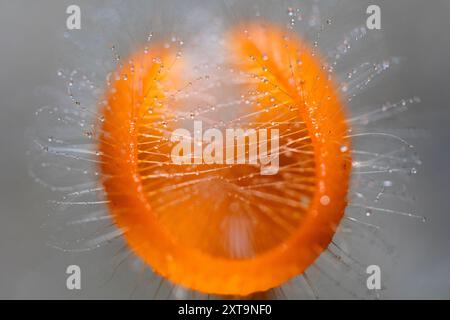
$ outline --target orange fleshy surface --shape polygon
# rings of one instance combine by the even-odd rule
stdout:
[[[249,164],[233,165],[218,164],[176,165],[170,162],[171,143],[167,135],[190,120],[189,116],[180,121],[182,103],[176,96],[182,87],[187,93],[190,87],[183,82],[191,68],[188,59],[179,59],[173,51],[155,45],[146,53],[137,54],[119,71],[122,79],[114,80],[107,92],[107,104],[103,106],[99,149],[102,155],[102,180],[109,202],[109,209],[118,227],[124,230],[124,236],[130,248],[157,273],[177,284],[206,293],[243,296],[276,287],[304,271],[327,248],[344,213],[351,165],[344,108],[337,95],[335,86],[318,57],[295,34],[286,34],[274,26],[246,25],[233,30],[226,36],[227,66],[239,71],[247,81],[241,81],[232,87],[238,96],[249,93],[253,97],[236,112],[234,119],[224,122],[224,126],[236,126],[236,118],[244,128],[278,128],[280,133],[280,171],[274,175],[261,177],[259,168]],[[215,110],[215,117],[223,116]]]

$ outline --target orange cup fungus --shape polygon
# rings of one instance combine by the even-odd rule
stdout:
[[[153,45],[148,52],[137,53],[117,72],[122,76],[112,81],[106,92],[106,102],[101,108],[102,120],[99,124],[100,151],[102,159],[101,180],[108,198],[110,211],[116,225],[124,231],[124,237],[131,250],[157,273],[175,284],[210,294],[243,296],[273,288],[304,272],[328,246],[344,213],[351,167],[350,150],[344,107],[337,93],[337,88],[318,55],[294,34],[281,31],[277,26],[252,24],[234,28],[225,38],[226,64],[246,79],[232,87],[241,94],[251,94],[251,99],[242,104],[246,112],[238,119],[248,129],[275,128],[279,129],[279,171],[272,175],[261,175],[258,167],[248,164],[202,163],[181,165],[170,162],[173,143],[167,135],[192,117],[180,117],[182,107],[175,96],[185,85],[182,80],[191,68],[188,59],[178,59],[177,53],[163,46]],[[219,129],[235,125],[234,120],[216,121]]]

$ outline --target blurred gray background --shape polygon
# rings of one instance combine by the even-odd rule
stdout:
[[[111,257],[106,253],[92,252],[75,256],[57,251],[45,245],[48,236],[40,227],[47,215],[47,208],[44,204],[50,193],[36,185],[28,175],[26,161],[27,142],[24,138],[26,129],[33,125],[36,107],[46,103],[33,93],[39,85],[56,83],[55,73],[60,66],[58,53],[61,25],[65,24],[67,6],[79,1],[19,0],[0,0],[0,298],[12,299],[23,298],[109,298],[126,297],[133,289],[134,278],[126,273],[117,273],[113,281],[108,281],[111,272],[102,274],[102,270],[92,270],[89,266],[102,265],[96,263]],[[428,223],[422,224],[405,222],[401,228],[391,230],[394,235],[392,242],[399,254],[395,267],[390,271],[387,292],[387,298],[450,298],[450,89],[450,0],[388,0],[371,2],[382,7],[382,24],[388,52],[394,55],[408,57],[395,76],[395,89],[405,97],[420,96],[423,102],[421,106],[402,116],[410,126],[425,130],[426,134],[417,136],[413,141],[423,161],[412,187],[412,192],[416,198],[417,211],[428,217]],[[84,273],[83,290],[75,292],[68,291],[65,287],[65,266],[74,263],[80,265]],[[101,285],[104,279],[107,285]]]

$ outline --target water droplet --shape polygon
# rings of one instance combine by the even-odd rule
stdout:
[[[386,187],[391,187],[393,185],[392,181],[388,180],[387,180],[383,182],[383,186]]]
[[[320,203],[324,206],[326,206],[330,204],[331,200],[329,196],[325,195],[323,195],[320,199]]]

